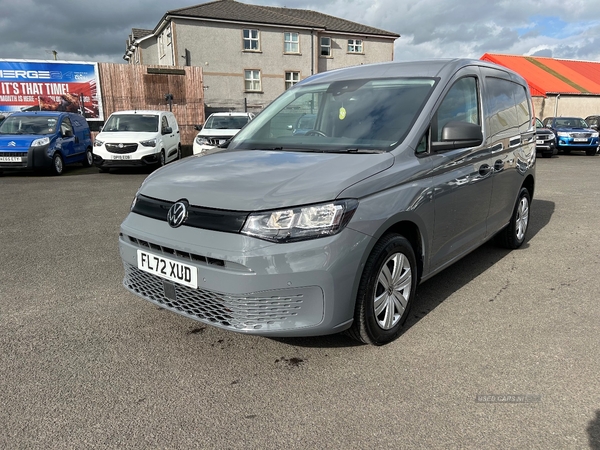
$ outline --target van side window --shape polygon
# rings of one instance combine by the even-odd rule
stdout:
[[[512,136],[519,134],[519,126],[524,117],[529,117],[529,106],[519,112],[516,106],[516,92],[521,86],[510,81],[498,78],[490,77],[486,77],[487,97],[487,104],[491,137],[499,137],[499,135],[505,133]]]
[[[451,88],[447,94],[435,115],[432,124],[432,139],[435,143],[441,141],[442,130],[445,124],[451,121],[459,121],[477,124],[481,124],[479,115],[478,98],[478,89],[476,77],[466,77],[457,81]]]
[[[66,136],[73,136],[73,128],[70,119],[66,116],[62,121],[60,128],[61,128],[61,134],[63,137]]]
[[[525,87],[515,83],[511,83],[514,85],[514,92],[517,111],[517,119],[519,124],[519,128],[522,133],[528,131],[532,127],[531,120],[530,108]]]

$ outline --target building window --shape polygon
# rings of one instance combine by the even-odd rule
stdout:
[[[298,72],[285,72],[285,88],[286,90],[293,86],[295,84],[299,82],[300,78],[300,73]]]
[[[159,54],[160,58],[162,58],[166,55],[165,51],[165,47],[164,38],[162,34],[160,35],[159,36]]]
[[[358,39],[349,39],[348,42],[348,52],[351,53],[363,53],[363,44],[362,40]]]
[[[260,49],[259,35],[259,31],[255,29],[243,29],[243,38],[244,50],[253,51],[259,51]]]
[[[284,53],[299,53],[299,33],[285,32],[284,35]]]
[[[323,56],[327,56],[327,57],[331,56],[331,38],[329,37],[321,37],[320,42],[320,55]]]
[[[245,70],[245,91],[261,91],[261,83],[260,70]]]

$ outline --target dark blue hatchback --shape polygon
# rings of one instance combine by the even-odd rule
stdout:
[[[86,167],[91,165],[93,161],[91,133],[86,119],[78,114],[66,112],[37,111],[35,112],[18,112],[7,117],[0,125],[0,172],[4,169],[48,169],[56,175],[61,175],[66,164],[77,163],[81,162]]]

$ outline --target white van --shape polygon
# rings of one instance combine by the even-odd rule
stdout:
[[[242,128],[254,118],[254,114],[245,112],[223,112],[221,113],[215,113],[211,114],[202,127],[193,142],[193,154],[205,154],[207,151],[212,150],[223,144],[238,133]]]
[[[107,172],[110,168],[142,166],[162,166],[169,162],[180,159],[181,155],[180,132],[177,122],[173,113],[166,111],[140,110],[114,112],[109,118],[94,142],[93,155],[93,163],[103,172]]]

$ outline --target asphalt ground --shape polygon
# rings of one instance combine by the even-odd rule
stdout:
[[[405,331],[395,342],[382,347],[359,345],[341,335],[301,339],[272,339],[243,335],[213,328],[161,309],[127,292],[122,286],[123,271],[117,245],[119,227],[146,172],[130,171],[99,175],[97,169],[69,168],[62,177],[6,172],[0,182],[0,449],[166,448],[341,448],[600,449],[600,158],[575,154],[538,160],[537,179],[527,243],[513,253],[487,243],[450,268],[421,285]]]

